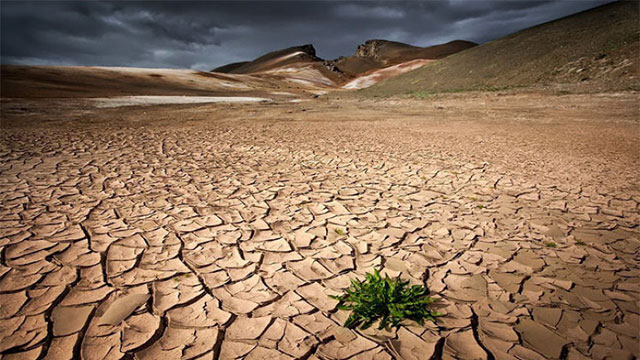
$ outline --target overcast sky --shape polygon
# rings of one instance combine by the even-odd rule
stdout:
[[[330,1],[190,2],[186,1],[106,2],[69,1],[57,2],[0,1],[1,34],[0,59],[1,64],[89,65],[210,69],[228,63],[256,58],[266,52],[291,46],[312,43],[320,57],[327,59],[353,54],[357,45],[369,39],[384,39],[425,46],[461,39],[482,43],[527,27],[585,10],[611,1],[607,0],[557,1],[419,1]]]

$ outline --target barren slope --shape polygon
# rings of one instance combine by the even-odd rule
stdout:
[[[354,55],[326,61],[317,57],[314,47],[310,45],[296,46],[268,53],[252,61],[228,64],[214,69],[211,71],[234,74],[281,74],[286,73],[288,76],[322,84],[331,82],[335,85],[342,85],[346,82],[350,82],[363,75],[369,75],[374,72],[395,65],[411,62],[415,60],[432,60],[439,59],[477,45],[471,42],[458,40],[443,44],[422,48],[398,42],[383,40],[368,40],[363,44],[359,45]],[[381,73],[382,75],[371,76],[358,83],[371,85],[381,79],[401,72],[411,65]]]
[[[316,56],[315,48],[310,44],[295,46],[276,51],[270,52],[251,61],[228,64],[214,69],[213,68],[212,72],[235,74],[270,75],[277,75],[278,79],[300,84],[312,84],[318,86],[333,86],[346,80],[344,76],[340,71],[332,70],[332,67]]]
[[[554,21],[530,28],[451,56],[427,66],[382,82],[362,92],[365,96],[380,95],[385,96],[421,92],[451,91],[551,84],[579,84],[582,90],[592,89],[597,90],[638,88],[638,65],[640,20],[638,2],[620,2],[606,5]]]
[[[358,76],[364,73],[384,68],[390,66],[418,59],[432,60],[444,58],[450,55],[473,47],[478,45],[472,42],[459,40],[452,41],[448,43],[423,48],[397,42],[384,40],[368,40],[363,44],[359,45],[354,55],[347,57],[342,57],[331,62],[344,73],[350,76]]]
[[[126,96],[152,95],[157,96],[267,96],[276,92],[284,92],[301,94],[307,90],[313,90],[318,87],[311,83],[290,83],[277,76],[251,76],[247,75],[214,73],[191,70],[112,67],[50,66],[25,66],[1,65],[0,70],[1,91],[0,95],[5,98],[52,98]]]
[[[226,65],[213,69],[212,72],[218,72],[238,74],[247,74],[266,71],[294,63],[310,63],[322,60],[315,56],[315,50],[312,45],[308,44],[307,45],[295,46],[280,50],[270,52],[251,61],[245,62],[234,63]]]

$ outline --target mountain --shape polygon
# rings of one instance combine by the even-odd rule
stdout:
[[[305,85],[333,86],[346,80],[344,76],[338,69],[316,56],[316,51],[312,44],[305,44],[307,45],[295,46],[280,50],[267,53],[251,61],[232,63],[213,69],[212,72],[216,72],[232,74],[258,74],[275,76],[282,80]]]
[[[390,66],[418,59],[430,59],[428,60],[440,59],[475,46],[475,43],[461,40],[457,40],[444,44],[422,48],[398,42],[383,40],[369,40],[357,47],[355,54],[349,57],[342,57],[335,60],[332,63],[345,74],[352,76],[357,76],[368,71],[381,69]]]
[[[291,47],[268,53],[251,61],[234,63],[215,68],[211,71],[233,74],[281,73],[286,72],[291,75],[302,69],[308,73],[311,69],[321,75],[325,82],[332,82],[336,84],[344,83],[356,77],[373,71],[419,59],[433,60],[442,58],[477,45],[471,42],[458,40],[444,44],[422,48],[398,42],[382,40],[369,40],[358,46],[354,55],[326,61],[316,56],[315,48],[311,44]],[[307,75],[304,81],[311,81]]]
[[[315,48],[310,44],[295,46],[280,50],[267,53],[251,61],[234,63],[219,67],[212,70],[214,72],[218,72],[238,74],[246,74],[267,71],[279,67],[295,63],[311,63],[321,61],[316,55]]]
[[[396,42],[380,40],[370,40],[359,46],[353,56],[332,61],[326,61],[316,56],[316,49],[310,44],[295,46],[265,54],[251,61],[236,62],[216,68],[209,72],[173,69],[149,69],[122,67],[43,66],[1,65],[0,70],[0,92],[3,97],[27,98],[125,96],[134,95],[165,95],[218,96],[227,94],[265,96],[281,93],[308,93],[321,92],[344,85],[348,88],[360,88],[371,85],[383,79],[411,70],[428,62],[424,57],[431,59],[442,57],[475,44],[459,41],[427,48],[422,48]],[[353,78],[359,75],[366,76],[359,81]]]
[[[616,2],[526,29],[504,37],[466,50],[420,68],[377,83],[361,92],[364,96],[382,96],[449,91],[497,89],[511,87],[564,84],[582,89],[604,90],[639,89],[638,81],[640,44],[639,40],[640,26],[638,2]]]
[[[230,73],[235,70],[249,63],[249,61],[240,61],[242,62],[238,62],[232,63],[212,69],[211,72],[228,73]]]

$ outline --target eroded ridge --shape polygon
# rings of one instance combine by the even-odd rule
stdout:
[[[460,161],[450,154],[438,154],[428,149],[397,147],[401,134],[382,130],[378,136],[342,137],[330,124],[326,134],[258,124],[177,128],[88,129],[6,130],[1,143],[0,182],[0,351],[2,359],[118,359],[132,356],[141,359],[391,359],[393,353],[404,359],[606,359],[639,357],[639,194],[608,192],[594,186],[537,183],[521,179],[486,162]],[[352,279],[376,267],[426,285],[440,300],[444,318],[425,327],[407,326],[393,334],[397,339],[384,347],[363,334],[339,328],[346,316],[327,295],[340,293]]]

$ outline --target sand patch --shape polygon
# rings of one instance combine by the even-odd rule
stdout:
[[[218,103],[235,103],[258,102],[271,102],[271,99],[258,97],[243,97],[235,96],[227,97],[213,96],[209,97],[205,96],[123,96],[119,97],[99,98],[90,99],[100,108],[107,108],[127,106],[153,105],[174,104]]]

